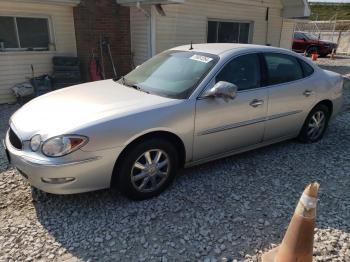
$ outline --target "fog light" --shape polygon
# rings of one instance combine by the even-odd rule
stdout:
[[[46,183],[55,184],[62,184],[70,182],[75,180],[75,178],[41,178],[42,181]]]

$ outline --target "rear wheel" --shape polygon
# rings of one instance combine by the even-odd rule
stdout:
[[[310,113],[307,118],[301,131],[299,136],[299,140],[305,143],[311,143],[319,141],[323,136],[328,126],[328,124],[330,116],[330,111],[328,107],[322,104],[320,104],[315,107]]]
[[[319,54],[318,53],[318,48],[316,46],[312,46],[308,48],[307,51],[307,55],[310,56],[315,53]]]
[[[138,143],[127,150],[119,163],[120,164],[115,175],[117,176],[117,185],[122,194],[132,199],[141,200],[157,196],[167,188],[174,178],[178,169],[178,155],[174,146],[169,142],[165,140],[152,139]]]

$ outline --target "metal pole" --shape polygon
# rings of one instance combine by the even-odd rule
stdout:
[[[334,42],[334,35],[336,27],[337,15],[338,14],[335,14],[335,18],[333,27],[332,36],[332,42]]]
[[[101,69],[102,77],[104,79],[106,79],[105,71],[104,60],[103,47],[103,43],[102,45],[103,40],[102,33],[100,36],[100,51],[101,67],[102,71]]]
[[[117,78],[117,74],[115,66],[112,55],[110,47],[110,44],[109,43],[107,44],[108,50],[109,55],[113,70],[115,80]]]

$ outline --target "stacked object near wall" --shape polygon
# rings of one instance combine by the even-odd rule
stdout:
[[[80,62],[78,58],[76,57],[65,57],[59,56],[61,57],[54,57],[53,60],[54,69],[53,76],[53,84],[55,89],[63,88],[66,87],[82,83],[82,81],[80,69]]]

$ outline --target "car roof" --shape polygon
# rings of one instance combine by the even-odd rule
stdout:
[[[305,31],[296,31],[293,33],[299,33],[306,34],[310,34],[314,35],[314,33]]]
[[[176,47],[171,49],[172,50],[185,51],[189,51],[207,53],[220,56],[226,53],[231,53],[236,51],[240,51],[249,49],[251,51],[280,51],[284,49],[273,47],[260,45],[246,44],[224,43],[206,43],[204,44],[194,44],[192,45],[193,49],[191,50],[190,51],[191,44]]]

